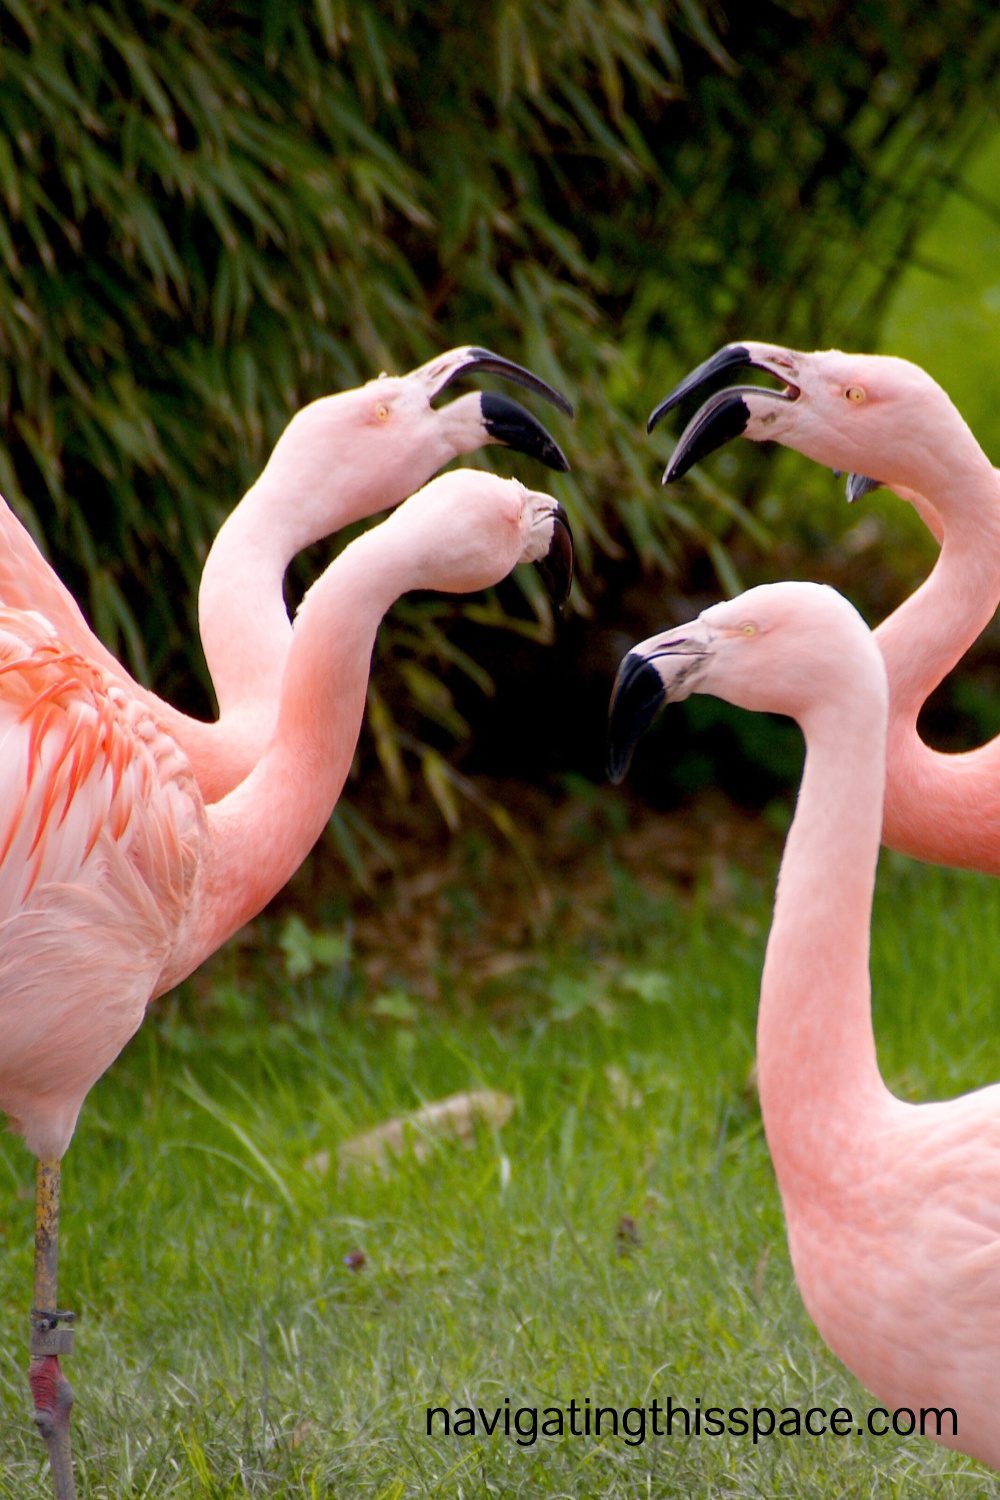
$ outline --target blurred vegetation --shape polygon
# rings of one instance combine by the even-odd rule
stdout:
[[[1000,216],[1000,133],[994,128],[949,193],[940,212],[916,241],[913,255],[893,290],[881,330],[885,345],[924,365],[945,385],[989,454],[1000,461],[1000,411],[995,392],[995,352],[1000,340],[1000,262],[997,251]]]
[[[705,557],[723,590],[741,583],[741,550],[759,560],[768,535],[731,497],[768,458],[740,444],[724,490],[703,476],[664,496],[642,427],[648,409],[679,372],[730,336],[749,333],[804,345],[872,345],[892,287],[972,151],[994,128],[1000,17],[989,0],[966,0],[942,12],[913,0],[776,0],[751,6],[680,0],[662,6],[598,0],[507,0],[484,11],[447,0],[257,0],[252,4],[185,0],[7,0],[0,24],[0,488],[41,540],[107,642],[175,701],[209,711],[193,613],[197,579],[211,535],[258,471],[288,416],[305,401],[461,342],[478,341],[530,364],[579,400],[579,423],[564,439],[575,473],[551,484],[571,510],[582,562],[581,602],[599,600],[610,570],[661,570],[681,593],[705,584]],[[485,623],[532,622],[532,600],[509,587],[498,603],[406,605],[384,637],[377,717],[383,765],[435,723],[445,736],[464,729],[445,677],[462,667],[445,630],[456,611]],[[443,809],[453,792],[436,761],[423,767]]]

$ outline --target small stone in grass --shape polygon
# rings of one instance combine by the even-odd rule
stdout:
[[[617,1254],[626,1255],[640,1246],[641,1240],[636,1220],[630,1215],[624,1213],[620,1218],[616,1230]]]

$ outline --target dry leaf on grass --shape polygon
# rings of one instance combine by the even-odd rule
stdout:
[[[477,1125],[484,1124],[498,1129],[506,1123],[514,1109],[514,1101],[511,1096],[496,1090],[483,1089],[459,1093],[427,1104],[410,1114],[393,1119],[361,1135],[344,1142],[339,1148],[338,1159],[341,1167],[353,1166],[386,1165],[389,1157],[410,1150],[418,1160],[426,1158],[430,1140],[450,1136],[467,1145],[472,1145]],[[330,1167],[330,1152],[322,1151],[303,1163],[307,1169],[324,1174]]]

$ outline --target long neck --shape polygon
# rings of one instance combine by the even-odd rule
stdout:
[[[782,1191],[834,1171],[867,1106],[889,1098],[878,1070],[870,1007],[869,938],[873,889],[881,827],[886,709],[884,685],[877,674],[861,675],[851,691],[832,699],[803,727],[806,735],[806,763],[796,811],[783,856],[762,981],[758,1028],[758,1080],[765,1129]]]
[[[339,796],[351,764],[363,714],[373,646],[378,626],[388,607],[411,583],[406,560],[387,527],[378,527],[358,538],[333,562],[309,592],[298,615],[282,687],[276,732],[264,756],[244,782],[209,810],[209,844],[196,924],[179,962],[170,970],[170,982],[177,982],[266,904],[294,873],[321,833]]]
[[[944,535],[941,551],[929,578],[874,632],[888,670],[892,721],[914,726],[921,706],[932,691],[954,667],[992,618],[1000,595],[1000,480],[984,455],[971,456],[957,468],[939,471],[923,491],[942,519]]]
[[[296,504],[294,495],[284,497],[284,507],[266,471],[220,528],[205,563],[199,591],[199,628],[205,657],[217,697],[220,719],[237,714],[262,701],[277,703],[284,666],[291,643],[292,630],[283,595],[283,576],[297,548],[285,515]]]
[[[324,398],[298,411],[284,430],[258,480],[222,526],[205,562],[199,594],[199,627],[206,660],[218,700],[220,717],[273,710],[278,701],[292,633],[283,594],[283,577],[293,557],[310,544],[400,498],[397,494],[384,494],[386,486],[378,467],[366,461],[369,449],[352,434],[350,394]]]

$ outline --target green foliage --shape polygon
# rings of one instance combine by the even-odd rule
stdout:
[[[318,969],[328,969],[347,964],[350,954],[350,944],[345,934],[327,930],[311,930],[296,913],[292,913],[285,921],[278,939],[278,945],[284,956],[285,973],[290,980],[299,980],[314,973]]]
[[[988,453],[1000,460],[1000,413],[993,393],[994,355],[1000,333],[1000,274],[996,253],[1000,204],[1000,133],[994,132],[949,194],[944,209],[915,243],[915,253],[893,292],[882,329],[886,348],[921,363],[944,385]]]
[[[662,498],[640,424],[654,399],[680,369],[735,331],[813,344],[869,338],[887,288],[977,133],[986,128],[1000,41],[1000,20],[987,0],[951,7],[946,18],[914,0],[864,6],[794,0],[742,7],[683,0],[660,6],[598,0],[508,0],[484,10],[448,0],[265,0],[255,5],[159,0],[14,0],[0,16],[0,488],[46,545],[105,639],[169,695],[197,707],[194,590],[210,535],[259,468],[288,415],[306,400],[459,342],[480,341],[526,361],[579,397],[581,421],[567,440],[576,471],[553,484],[572,512],[588,593],[599,594],[604,559],[624,547],[687,582],[692,559],[706,554],[727,589],[739,581],[729,544],[735,526],[761,538],[739,506],[703,481]],[[417,705],[403,726],[452,736],[463,729],[439,680],[457,668],[444,627],[454,606],[401,617],[379,684],[388,703]],[[524,617],[538,601],[506,592],[506,609]],[[382,750],[397,730],[388,711]]]

